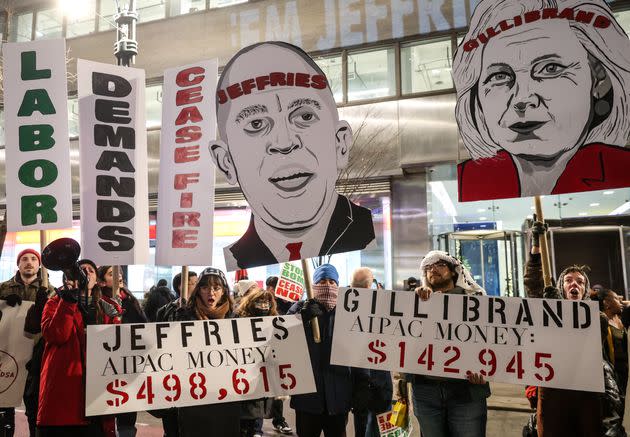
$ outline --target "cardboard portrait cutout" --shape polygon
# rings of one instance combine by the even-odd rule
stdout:
[[[604,1],[482,0],[475,9],[468,32],[457,50],[453,65],[453,76],[457,92],[456,116],[461,137],[472,158],[458,165],[459,201],[470,201],[597,190],[630,186],[630,149],[625,148],[630,132],[630,41]]]
[[[337,108],[325,75],[313,60],[299,48],[283,42],[266,42],[247,47],[238,52],[225,67],[217,85],[217,117],[219,140],[210,144],[210,151],[218,170],[224,173],[229,183],[239,184],[253,212],[248,229],[238,241],[224,249],[227,271],[362,249],[374,239],[371,211],[354,204],[334,190],[339,171],[347,165],[352,141],[352,132],[348,122],[339,119]]]

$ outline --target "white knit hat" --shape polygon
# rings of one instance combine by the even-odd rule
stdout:
[[[434,264],[440,261],[443,261],[453,266],[457,275],[457,279],[455,285],[464,289],[467,294],[480,294],[485,295],[486,291],[474,281],[471,274],[458,259],[444,251],[434,250],[427,253],[421,262],[420,268],[422,273],[422,278],[423,286],[428,287],[425,271],[426,266]]]
[[[236,283],[235,282],[234,291],[234,296],[237,297],[243,297],[247,291],[251,288],[255,286],[257,286],[257,282],[252,280],[241,280]]]

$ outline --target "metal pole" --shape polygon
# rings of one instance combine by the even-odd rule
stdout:
[[[307,295],[308,300],[313,298],[311,276],[310,269],[308,264],[306,260],[302,258],[301,262],[303,273],[305,290]],[[319,325],[317,317],[314,317],[311,321],[311,325],[313,334],[314,342],[320,344],[321,340]]]

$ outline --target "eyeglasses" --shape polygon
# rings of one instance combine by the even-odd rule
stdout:
[[[214,285],[207,285],[202,287],[202,289],[204,288],[208,290],[210,292],[217,292],[215,293],[221,292],[223,291],[223,287],[220,285],[216,284]]]
[[[448,264],[444,262],[438,262],[433,264],[425,266],[424,271],[427,272],[434,269],[438,269],[441,270],[448,267]]]

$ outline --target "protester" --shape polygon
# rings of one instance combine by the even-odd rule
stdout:
[[[96,437],[117,437],[113,416],[97,416],[91,419],[85,418],[85,367],[86,341],[85,332],[89,311],[89,304],[93,305],[96,312],[95,320],[101,318],[98,299],[98,287],[95,283],[94,264],[91,260],[83,260],[78,263],[88,273],[83,280],[66,282],[67,286],[60,289],[56,296],[49,299],[45,306],[41,325],[45,346],[41,371],[41,387],[39,393],[39,405],[37,419],[38,437],[71,437],[75,436]],[[88,299],[88,292],[93,299]]]
[[[122,272],[120,272],[118,280],[118,294],[114,296],[113,289],[114,279],[112,266],[100,266],[97,272],[97,277],[103,294],[114,301],[114,306],[117,302],[122,309],[122,314],[121,321],[123,324],[136,323],[143,323],[147,322],[147,318],[142,310],[138,301],[132,293],[124,287]],[[116,418],[117,427],[120,437],[134,437],[137,431],[135,425],[137,418],[137,412],[117,413]]]
[[[258,288],[257,282],[247,279],[242,279],[234,284],[234,291],[233,296],[234,302],[236,309],[240,305],[240,301],[250,292]]]
[[[353,410],[355,436],[376,437],[380,437],[379,427],[376,418],[377,415],[390,410],[392,404],[393,388],[391,372],[387,371],[372,369],[366,369],[368,375],[369,396],[367,406],[363,411]],[[362,267],[355,270],[352,277],[351,287],[358,288],[370,288],[375,281],[373,273],[369,268]]]
[[[487,410],[486,398],[490,396],[489,386],[479,374],[467,372],[467,380],[452,379],[425,375],[414,375],[412,384],[414,412],[425,437],[456,437],[460,436],[481,437],[486,436]],[[443,251],[430,251],[423,259],[420,267],[423,285],[416,289],[416,293],[424,300],[428,299],[432,293],[467,294],[485,294],[484,290],[474,281],[471,275],[460,261]]]
[[[611,290],[601,290],[596,295],[601,311],[606,315],[608,323],[607,335],[605,341],[610,361],[614,368],[617,378],[619,389],[624,397],[626,392],[628,377],[628,339],[626,330],[623,325],[621,315],[624,307],[621,296]]]
[[[578,437],[597,436],[601,434],[602,419],[601,404],[599,394],[590,392],[543,387],[538,387],[537,394],[537,429],[539,437],[554,437],[573,436]],[[530,256],[526,264],[524,279],[525,289],[527,297],[579,300],[589,299],[589,280],[584,268],[577,266],[571,266],[563,270],[560,274],[557,281],[557,287],[544,287],[540,250],[540,238],[546,231],[546,227],[543,223],[534,221],[531,228],[532,233]]]
[[[173,279],[173,288],[174,296],[170,303],[167,304],[158,309],[156,313],[156,321],[172,321],[177,308],[186,303],[185,297],[181,295],[181,273],[178,273]],[[188,293],[190,294],[196,285],[197,279],[197,274],[193,271],[188,271]]]
[[[143,304],[143,310],[149,322],[157,322],[157,313],[159,309],[165,306],[173,300],[173,294],[169,288],[165,286],[153,286],[146,295]]]
[[[313,273],[313,299],[296,302],[287,314],[301,314],[305,331],[313,373],[317,392],[291,396],[291,407],[295,409],[297,433],[299,437],[318,437],[323,430],[325,437],[346,437],[346,425],[350,408],[360,411],[364,409],[367,402],[367,372],[363,369],[358,369],[330,364],[332,341],[339,277],[336,268],[330,264],[322,264]],[[314,343],[311,321],[316,316],[318,320],[321,338],[321,343]]]
[[[278,276],[271,276],[266,279],[266,289],[272,293],[275,297],[278,313],[282,315],[286,314],[291,307],[294,303],[294,302],[287,300],[281,298],[275,295],[275,290],[277,286],[279,280]]]
[[[415,291],[415,289],[419,286],[417,278],[416,278],[412,276],[406,280],[406,290],[409,291]]]
[[[187,303],[176,311],[175,319],[179,321],[198,320],[210,320],[232,318],[233,303],[229,294],[228,284],[224,273],[218,269],[208,267],[202,271]],[[179,408],[178,413],[179,437],[240,437],[240,422],[241,408],[239,403],[231,402],[202,405]]]
[[[21,305],[23,300],[36,302],[29,310],[25,322],[25,331],[35,336],[32,359],[26,364],[27,378],[23,399],[28,423],[30,436],[35,437],[36,427],[41,360],[44,347],[44,343],[39,334],[41,330],[41,318],[48,296],[54,294],[54,288],[50,286],[44,287],[42,283],[40,270],[41,260],[40,253],[33,249],[25,249],[18,254],[17,263],[18,270],[13,278],[0,284],[0,300],[4,300],[9,306]],[[5,430],[6,437],[12,437],[15,429],[15,408],[0,408],[0,429]]]
[[[260,437],[264,434],[262,430],[263,418],[270,412],[273,400],[269,398],[241,402],[242,410],[240,424],[242,437]],[[236,313],[237,317],[256,317],[273,316],[278,315],[274,295],[268,291],[257,288],[251,290],[241,301],[241,303]]]

